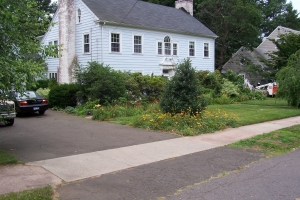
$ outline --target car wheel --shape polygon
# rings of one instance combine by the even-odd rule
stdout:
[[[43,115],[45,112],[45,110],[42,110],[38,112],[40,113],[38,114]]]
[[[12,126],[14,123],[14,118],[10,119],[8,119],[4,121],[5,125],[8,126]]]

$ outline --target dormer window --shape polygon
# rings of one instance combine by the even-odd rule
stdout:
[[[79,8],[77,11],[77,16],[76,20],[77,24],[81,23],[81,11]]]

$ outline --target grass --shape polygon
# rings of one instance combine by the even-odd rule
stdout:
[[[268,121],[285,118],[296,116],[300,116],[300,109],[293,107],[287,105],[286,101],[273,98],[269,98],[266,100],[256,100],[246,101],[241,103],[221,105],[211,105],[207,108],[212,111],[216,111],[220,109],[226,112],[234,113],[238,118],[237,122],[237,126],[240,126],[252,124]]]
[[[54,195],[54,194],[53,190],[51,186],[46,186],[46,187],[30,190],[21,191],[21,192],[10,193],[2,195],[0,195],[0,200],[52,200]]]
[[[240,148],[251,149],[265,153],[267,156],[271,156],[284,154],[289,152],[295,149],[300,148],[300,125],[296,125],[294,126],[278,130],[268,133],[256,136],[252,138],[247,139],[228,145],[231,147]]]
[[[0,151],[0,165],[16,164],[22,163],[18,160],[18,159],[2,151]]]

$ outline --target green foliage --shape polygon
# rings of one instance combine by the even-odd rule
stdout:
[[[96,109],[94,109],[93,114],[93,119],[102,121],[107,120],[118,117],[129,117],[138,115],[142,114],[143,110],[142,108],[134,107],[127,107],[121,106],[115,105],[117,106],[112,106],[100,107]]]
[[[68,106],[65,108],[65,112],[69,114],[75,114],[76,113],[76,109],[74,107]]]
[[[223,81],[222,77],[219,71],[212,72],[206,71],[198,71],[197,73],[196,71],[196,76],[200,83],[201,87],[212,90],[213,92],[214,90],[213,95],[216,96],[220,95],[222,87]],[[204,90],[203,92],[205,92]]]
[[[64,84],[58,85],[54,87],[50,90],[49,97],[49,106],[52,107],[56,106],[57,107],[61,108],[65,108],[68,106],[70,106],[75,107],[77,103],[76,93],[78,92],[78,85],[73,83],[71,84]]]
[[[227,79],[224,79],[223,82],[224,82],[222,86],[221,93],[223,96],[224,94],[230,97],[235,97],[239,95],[240,94],[239,87],[232,82]]]
[[[197,112],[200,112],[205,109],[206,103],[201,97],[201,93],[200,89],[198,85],[199,83],[196,76],[195,70],[192,68],[191,61],[188,59],[181,62],[176,69],[175,74],[171,79],[166,85],[166,89],[161,99],[160,106],[164,113],[169,113],[174,114],[179,113],[183,111],[188,113],[193,114]]]
[[[37,93],[38,94],[42,97],[46,99],[50,99],[49,98],[50,89],[46,88],[40,88],[36,91]]]
[[[51,78],[48,83],[48,88],[52,89],[54,87],[58,85],[58,83],[56,79],[55,78]]]
[[[282,68],[277,74],[276,79],[279,84],[279,86],[277,92],[277,96],[280,98],[286,99],[287,100],[289,105],[294,106],[298,106],[299,108],[300,102],[300,55],[300,51],[299,49],[296,53],[289,57],[287,67]]]
[[[76,78],[79,85],[79,91],[77,94],[78,97],[84,101],[91,100],[95,100],[100,99],[100,104],[106,103],[110,103],[114,100],[116,100],[120,97],[125,96],[125,81],[123,72],[116,71],[109,67],[110,66],[105,66],[96,62],[89,62],[88,66],[84,70],[80,66],[75,73]]]
[[[280,41],[271,40],[273,41],[273,42],[277,47],[278,51],[274,51],[273,53],[269,54],[271,58],[267,61],[264,62],[271,68],[273,73],[273,77],[279,70],[286,66],[287,66],[289,57],[295,53],[300,49],[300,35],[290,32],[292,33],[279,35]]]
[[[261,34],[259,27],[262,22],[262,13],[260,9],[257,5],[255,1],[241,0],[194,0],[194,16],[205,25],[211,29],[218,37],[216,40],[216,69],[221,70],[223,65],[231,58],[232,54],[236,52],[241,46],[251,49],[258,46],[260,42],[260,38],[259,37]]]
[[[139,73],[125,73],[126,79],[126,83],[127,97],[126,95],[127,100],[131,101],[135,101],[141,99],[143,99],[143,101],[152,102],[158,101],[160,98],[164,89],[165,81],[166,83],[165,79],[160,76],[154,76],[152,77],[147,75],[145,76]]]
[[[219,97],[215,98],[214,97],[213,104],[230,104],[234,102],[234,100],[230,98],[227,94],[224,94]]]
[[[227,127],[234,127],[236,124],[236,116],[233,114],[224,112],[220,110],[216,112],[212,112],[208,110],[202,111],[202,113],[195,113],[195,115],[190,115],[190,112],[186,113],[183,111],[174,115],[167,113],[163,113],[159,110],[152,110],[140,117],[135,119],[132,125],[136,127],[144,128],[154,130],[159,130],[175,132],[182,135],[186,136],[197,135],[204,133],[208,133],[224,129]]]
[[[21,92],[29,88],[35,87],[36,80],[44,78],[45,70],[45,64],[43,58],[54,55],[54,50],[49,47],[42,47],[40,44],[40,39],[36,37],[40,32],[47,30],[46,25],[50,22],[47,18],[47,13],[39,10],[37,5],[36,0],[30,0],[14,1],[2,0],[0,3],[0,20],[1,24],[0,33],[2,39],[0,41],[0,64],[1,68],[0,79],[0,89],[6,93],[11,90],[21,91]]]
[[[32,87],[26,89],[30,90],[32,90],[36,91],[40,88],[48,88],[49,79],[41,79],[36,81],[36,85],[34,86],[30,86]]]
[[[248,93],[248,96],[250,100],[266,100],[267,97],[260,91],[250,91],[252,92]]]
[[[231,82],[239,87],[243,87],[244,83],[244,78],[240,75],[235,74],[232,70],[227,70],[226,72],[222,74],[222,76]]]

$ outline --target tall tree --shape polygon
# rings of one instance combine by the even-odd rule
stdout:
[[[251,49],[257,46],[260,42],[260,32],[259,27],[262,22],[262,14],[256,3],[254,1],[244,0],[195,0],[194,3],[195,17],[213,31],[219,36],[216,40],[216,69],[221,70],[224,63],[228,61],[232,55],[234,53],[242,46]]]
[[[286,0],[257,0],[257,4],[258,4],[262,11],[263,17],[263,21],[260,26],[261,28],[262,34],[263,36],[267,36],[278,26],[283,26],[297,30],[299,30],[300,28],[300,20],[298,16],[297,12],[293,7],[291,3],[286,3]]]
[[[45,23],[49,23],[45,12],[39,10],[35,0],[24,0],[20,1],[2,0],[0,2],[0,34],[1,38],[0,43],[0,64],[1,68],[0,73],[0,90],[6,92],[13,89],[16,90],[21,91],[35,84],[36,78],[43,77],[45,72],[45,65],[41,58],[47,54],[57,56],[57,53],[51,47],[47,48],[42,48],[39,39],[36,38],[37,33],[41,30],[45,30]]]
[[[49,13],[51,15],[52,15],[56,12],[57,6],[57,2],[51,2],[51,0],[35,0],[37,1],[37,5],[38,5],[41,11]]]

